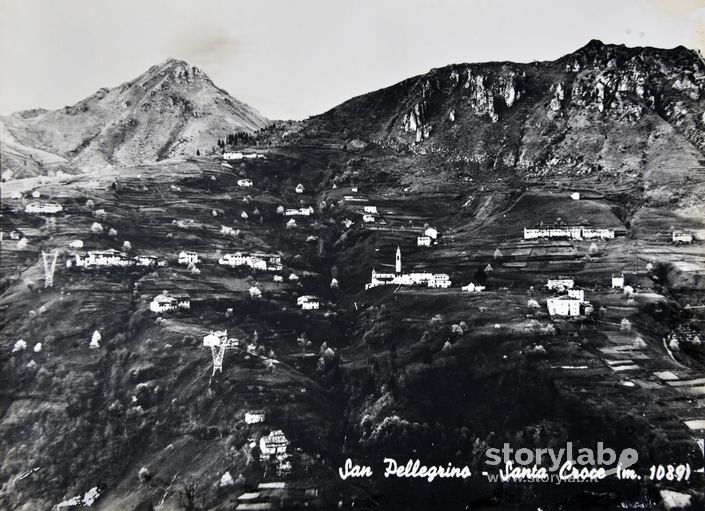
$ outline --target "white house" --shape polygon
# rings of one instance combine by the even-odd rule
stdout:
[[[451,282],[448,274],[439,273],[437,274],[432,274],[430,279],[428,281],[428,287],[433,288],[450,288]],[[410,275],[414,275],[413,273]]]
[[[218,347],[222,344],[227,342],[227,329],[222,331],[210,331],[203,339],[203,345],[206,347]]]
[[[265,420],[265,412],[262,410],[254,410],[256,411],[246,412],[245,415],[245,420],[246,424],[252,424],[263,423]]]
[[[83,248],[84,244],[82,240],[73,240],[69,242],[69,247],[72,248]]]
[[[309,295],[304,295],[306,296],[301,296],[297,298],[297,305],[301,307],[302,310],[318,310],[320,307],[320,302],[318,297]]]
[[[244,266],[247,262],[248,256],[241,252],[237,252],[233,254],[228,253],[223,255],[223,257],[219,259],[218,263],[221,265],[238,266]]]
[[[574,286],[574,279],[570,277],[560,277],[553,279],[548,279],[546,286],[547,288],[552,290],[567,289],[572,289]]]
[[[290,208],[286,209],[284,213],[285,216],[309,216],[313,214],[315,209],[311,206],[304,208],[297,208],[299,209]]]
[[[227,153],[223,153],[223,159],[226,160],[240,160],[244,158],[244,156],[242,152],[225,152]]]
[[[150,311],[157,313],[161,313],[169,311],[173,311],[179,309],[190,309],[191,302],[189,297],[182,296],[178,297],[163,293],[156,296],[150,303]]]
[[[280,430],[273,430],[266,436],[260,437],[260,450],[261,452],[260,457],[261,461],[266,461],[273,455],[278,457],[286,454],[287,448],[289,443],[284,433]]]
[[[295,191],[298,194],[302,194],[304,191],[305,190],[303,185],[300,183],[296,186]]]
[[[134,263],[136,266],[145,267],[158,266],[159,264],[158,258],[154,256],[142,255],[138,255],[133,258]]]
[[[693,237],[692,233],[687,232],[683,231],[673,231],[672,236],[672,241],[675,243],[693,243]]]
[[[366,205],[368,206],[364,206],[363,209],[365,213],[376,214],[378,213],[377,207],[373,205]]]
[[[564,296],[555,297],[547,299],[547,305],[548,311],[551,316],[568,316],[575,317],[580,316],[581,310],[581,301],[564,295]]]
[[[364,214],[362,218],[364,223],[374,223],[375,221],[375,217],[369,214]]]
[[[421,246],[430,247],[431,245],[431,238],[428,236],[419,236],[421,237],[417,237],[417,246]]]
[[[353,186],[351,189],[351,192],[356,193],[358,192],[358,188],[357,186]]]
[[[603,239],[613,239],[615,236],[614,230],[603,228],[592,228],[582,227],[581,230],[581,237],[585,239],[592,239],[596,238]]]
[[[433,239],[437,239],[438,233],[437,229],[433,227],[427,227],[424,231],[424,236],[427,236]]]
[[[198,264],[200,260],[199,261],[199,256],[196,252],[186,251],[181,251],[178,256],[178,263],[187,265],[190,264]]]
[[[26,204],[25,210],[27,213],[52,214],[57,213],[63,210],[63,208],[60,204],[56,203],[41,203],[34,202]]]
[[[279,283],[283,282],[284,280],[283,276],[279,275],[275,275],[273,278],[273,281]]]
[[[568,297],[578,300],[581,302],[585,302],[584,294],[584,290],[580,289],[568,289]]]
[[[486,286],[477,285],[471,282],[466,286],[462,286],[461,289],[462,291],[471,292],[480,292],[486,289]]]
[[[253,182],[249,179],[241,179],[237,181],[238,186],[243,187],[251,187],[253,186]]]
[[[580,200],[580,196],[581,197],[579,192],[575,192],[570,195],[571,199],[576,200]]]
[[[621,275],[617,277],[611,277],[611,287],[614,288],[623,288],[625,283],[625,280],[623,275]]]
[[[252,269],[266,271],[267,269],[267,264],[266,260],[262,258],[257,256],[252,255],[248,257],[247,265]]]
[[[33,198],[39,198],[41,197],[41,193],[39,191],[35,190],[36,191],[33,191],[31,195],[32,195]]]

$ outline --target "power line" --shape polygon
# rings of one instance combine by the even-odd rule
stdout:
[[[48,254],[42,249],[42,256],[43,264],[45,275],[45,288],[53,287],[53,279],[57,260],[58,256],[58,250],[55,249],[52,254]],[[51,256],[51,262],[48,261]]]

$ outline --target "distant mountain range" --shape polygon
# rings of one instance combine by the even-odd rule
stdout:
[[[28,110],[0,117],[3,178],[16,178],[97,170],[117,166],[128,166],[186,155],[194,155],[197,149],[208,150],[228,134],[238,132],[253,132],[267,125],[269,121],[254,109],[234,98],[214,84],[201,70],[182,61],[170,59],[154,66],[137,78],[112,89],[101,89],[91,96],[73,105],[57,110]]]
[[[349,100],[325,113],[298,123],[280,123],[279,140],[276,129],[262,135],[260,144],[322,143],[358,146],[369,144],[411,154],[435,154],[448,163],[479,170],[518,172],[529,178],[556,175],[592,175],[623,176],[666,173],[684,175],[703,164],[705,152],[705,62],[697,52],[681,47],[668,50],[607,45],[595,40],[575,52],[554,61],[521,64],[506,62],[450,65]],[[219,139],[233,132],[254,132],[270,124],[268,120],[218,87],[199,69],[179,60],[168,60],[133,80],[113,89],[102,89],[75,105],[54,111],[28,110],[0,118],[3,177],[7,179],[65,172],[93,171],[115,166],[127,166],[209,151]]]

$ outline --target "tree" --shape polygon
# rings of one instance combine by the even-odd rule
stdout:
[[[200,156],[200,151],[201,150],[197,149],[196,154],[198,156]]]
[[[630,331],[632,326],[631,322],[628,318],[623,318],[620,323],[620,330],[625,331]]]
[[[303,332],[297,339],[297,344],[302,347],[302,353],[306,354],[306,349],[312,345],[311,341],[308,338],[305,332]]]
[[[198,488],[196,482],[189,478],[182,482],[178,493],[181,506],[187,511],[194,511],[198,509],[197,500],[197,492]]]

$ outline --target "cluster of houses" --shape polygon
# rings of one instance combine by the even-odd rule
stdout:
[[[268,435],[261,437],[259,445],[260,449],[260,460],[264,462],[268,461],[274,455],[278,460],[286,456],[289,442],[282,430],[273,430]]]
[[[524,228],[524,239],[555,238],[566,238],[579,240],[586,239],[611,239],[615,237],[614,230],[602,228],[596,228],[577,226],[550,226],[552,227],[529,228]]]
[[[130,267],[132,266],[143,267],[166,266],[166,261],[160,260],[154,256],[139,255],[131,257],[124,253],[113,249],[98,251],[89,251],[84,254],[75,254],[73,258],[69,258],[66,263],[66,268],[77,267],[89,268],[94,267]]]
[[[241,252],[236,252],[232,254],[226,254],[218,260],[218,264],[233,267],[246,266],[255,270],[268,271],[281,271],[283,267],[281,261],[281,256],[273,254],[257,253],[250,254]]]
[[[566,293],[561,295],[552,297],[547,299],[547,305],[548,311],[551,316],[567,316],[574,317],[591,314],[594,310],[590,302],[585,300],[585,291],[581,289],[576,289],[573,277],[560,276],[556,278],[548,279],[546,286],[549,290]],[[623,275],[611,276],[611,288],[624,289],[631,289],[630,286],[625,286],[625,279]]]
[[[35,214],[54,214],[63,211],[63,206],[57,203],[50,202],[46,203],[32,202],[25,205],[25,212]]]
[[[237,182],[238,186],[243,187],[251,187],[253,186],[253,182],[249,179],[239,179]]]
[[[378,286],[387,285],[414,286],[424,285],[430,288],[448,288],[452,285],[449,275],[444,273],[414,272],[407,274],[402,273],[401,254],[401,249],[397,247],[394,273],[379,273],[374,269],[372,270],[370,283],[366,284],[365,289],[367,290]]]
[[[581,289],[576,289],[573,277],[560,276],[556,278],[548,279],[546,286],[549,290],[567,293],[546,299],[548,311],[551,316],[566,317],[576,317],[591,314],[594,309],[590,302],[585,299],[585,291]]]
[[[189,296],[172,296],[165,291],[155,297],[150,303],[149,307],[152,312],[161,313],[179,310],[179,309],[186,310],[190,309],[191,303]]]
[[[524,228],[524,239],[555,238],[566,238],[578,240],[589,239],[613,239],[615,236],[615,231],[610,229],[575,226],[548,226],[550,227],[530,228]],[[694,240],[693,234],[685,231],[672,231],[672,243],[692,243]]]

